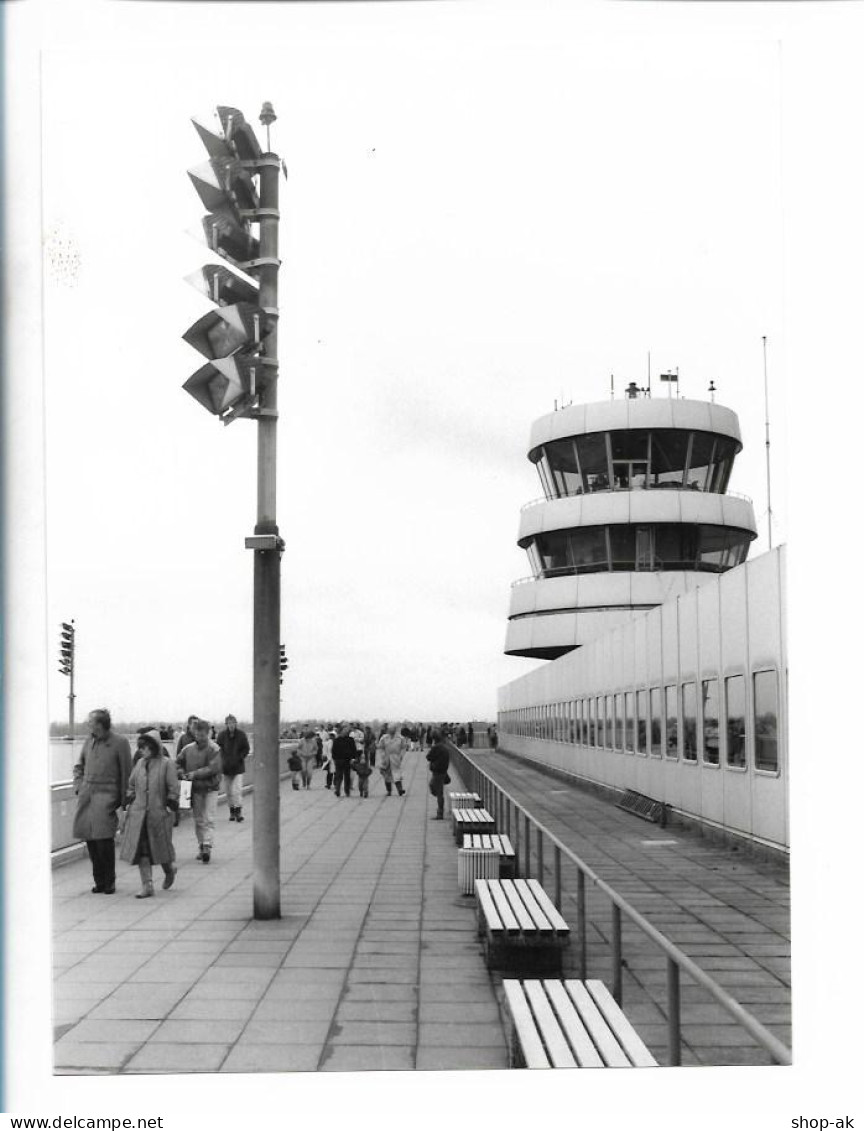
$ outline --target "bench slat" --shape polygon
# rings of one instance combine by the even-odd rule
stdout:
[[[500,934],[504,932],[504,926],[498,913],[488,889],[488,881],[481,879],[477,879],[474,884],[476,896],[480,902],[487,929],[492,934]]]
[[[550,1065],[538,1033],[521,985],[517,980],[503,980],[503,987],[507,1004],[514,1022],[527,1068],[548,1068]]]
[[[566,1038],[552,1009],[541,982],[537,981],[525,981],[522,988],[529,1002],[549,1058],[554,1068],[572,1068],[578,1066]]]
[[[529,911],[525,906],[514,886],[512,880],[498,881],[501,892],[511,908],[518,922],[521,931],[530,935],[537,933],[539,929],[533,920]]]
[[[630,1063],[583,983],[576,980],[566,980],[564,984],[595,1044],[607,1066],[612,1067],[629,1067]]]
[[[597,1068],[604,1068],[604,1063],[565,989],[563,983],[558,980],[546,980],[543,984],[557,1016],[566,1034],[580,1067]]]
[[[525,880],[501,881],[511,884],[515,889],[541,935],[554,934],[554,928],[542,911]]]
[[[508,856],[515,856],[515,851],[509,838],[506,834],[500,834],[500,841],[502,853]]]
[[[560,914],[545,891],[536,879],[530,879],[526,881],[531,891],[544,913],[551,923],[557,934],[562,935],[569,935],[570,931],[568,924]]]
[[[492,849],[497,847],[492,843],[493,838],[490,837],[489,834],[479,834],[480,836],[481,847],[485,849]]]
[[[635,1067],[657,1067],[657,1062],[616,1002],[604,982],[595,979],[586,981],[585,985],[613,1032]]]
[[[500,881],[487,881],[487,888],[505,928],[509,934],[520,934],[520,925],[502,891]]]

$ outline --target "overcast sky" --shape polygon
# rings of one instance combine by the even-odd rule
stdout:
[[[242,420],[225,429],[180,389],[199,361],[180,336],[208,304],[181,280],[208,257],[188,236],[203,212],[185,171],[205,156],[189,118],[232,103],[254,121],[265,98],[279,114],[271,140],[290,170],[281,192],[279,523],[285,540],[282,635],[291,658],[282,715],[480,716],[494,712],[497,687],[533,666],[502,654],[510,583],[530,571],[515,542],[520,506],[541,493],[526,451],[531,422],[560,400],[595,401],[652,368],[679,367],[682,395],[704,398],[710,379],[740,419],[745,447],[729,486],[752,496],[762,535],[752,553],[766,549],[762,334],[769,340],[775,542],[790,540],[796,1066],[791,1072],[711,1072],[631,1075],[615,1093],[645,1128],[683,1126],[697,1108],[702,1129],[789,1125],[795,1115],[850,1114],[858,1045],[850,996],[860,936],[853,915],[862,771],[849,704],[860,700],[861,603],[857,596],[864,169],[860,143],[862,8],[856,4],[468,2],[315,4],[29,2],[4,5],[6,84],[6,592],[5,683],[7,996],[16,1025],[5,1051],[20,1111],[137,1114],[153,1106],[150,1080],[51,1080],[46,758],[39,745],[48,718],[65,719],[67,682],[55,672],[59,621],[75,616],[79,631],[77,703],[144,718],[251,712],[251,559],[242,542],[255,525],[255,426]],[[355,1127],[441,1126],[443,1095],[475,1101],[480,1082],[406,1073],[402,1094],[371,1079],[351,1081],[350,1109],[313,1076],[272,1083],[278,1110],[346,1111]],[[225,1081],[170,1079],[159,1091],[186,1123],[219,1129],[249,1118],[249,1093]],[[569,1074],[520,1074],[481,1092],[517,1123],[574,1101]],[[579,1088],[589,1113],[609,1104],[608,1082],[590,1074]]]
[[[678,367],[681,395],[706,400],[709,380],[741,418],[745,449],[730,486],[751,495],[766,530],[762,334],[768,335],[775,438],[776,541],[785,535],[782,296],[781,67],[775,40],[693,35],[607,37],[589,21],[562,19],[571,34],[552,37],[551,11],[535,23],[456,6],[302,11],[284,4],[254,14],[269,30],[264,51],[227,69],[211,49],[154,55],[123,40],[47,50],[43,62],[43,205],[46,240],[45,342],[49,633],[74,616],[78,633],[77,692],[81,712],[103,702],[125,719],[252,714],[252,559],[243,542],[255,522],[255,424],[240,420],[226,429],[180,388],[201,360],[180,335],[209,305],[182,277],[213,256],[190,236],[205,212],[185,172],[206,157],[189,117],[213,124],[216,103],[238,106],[255,125],[264,97],[277,109],[271,142],[289,167],[281,186],[278,523],[284,537],[282,631],[291,666],[284,685],[282,716],[462,718],[492,716],[498,686],[535,665],[502,653],[511,582],[531,572],[515,541],[520,505],[542,493],[526,453],[530,422],[562,401],[599,401],[648,373]],[[51,668],[50,716],[65,719],[68,682]]]

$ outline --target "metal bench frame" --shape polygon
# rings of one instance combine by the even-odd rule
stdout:
[[[570,928],[537,880],[478,880],[474,884],[477,904],[478,933],[483,942],[486,961],[489,968],[534,973],[561,973],[563,951],[570,943]]]

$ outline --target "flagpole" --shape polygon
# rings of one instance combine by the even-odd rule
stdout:
[[[767,337],[763,335],[763,360],[765,404],[765,436],[766,458],[767,492],[768,510],[767,509],[768,525],[769,551],[773,548],[772,527],[771,486],[770,461],[770,445],[769,422],[768,391],[767,358]]]

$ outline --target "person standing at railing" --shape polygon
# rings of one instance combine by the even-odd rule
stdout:
[[[469,749],[473,748],[474,742],[474,730],[473,725],[470,721],[467,727],[467,742]]]
[[[426,757],[430,769],[429,786],[430,793],[436,798],[437,808],[437,814],[431,819],[444,820],[444,787],[450,780],[448,772],[450,757],[449,751],[437,731],[431,734],[432,745]]]
[[[73,825],[73,836],[86,841],[94,879],[93,893],[114,894],[116,881],[114,838],[118,827],[117,809],[124,805],[131,766],[131,750],[128,740],[112,731],[110,711],[98,708],[88,715],[89,732],[73,770],[74,791],[79,799]]]

